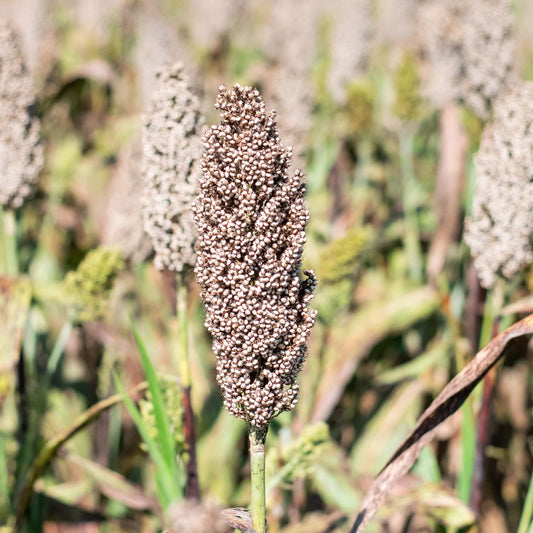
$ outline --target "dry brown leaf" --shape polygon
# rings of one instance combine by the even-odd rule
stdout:
[[[421,416],[414,429],[408,437],[394,454],[372,484],[363,502],[362,508],[352,528],[351,533],[361,533],[377,510],[395,482],[409,471],[423,447],[431,441],[441,423],[457,410],[463,403],[475,387],[500,358],[504,355],[510,341],[519,337],[533,333],[533,313],[500,334],[481,350],[463,370],[453,378]]]

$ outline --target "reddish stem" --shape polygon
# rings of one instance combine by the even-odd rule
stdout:
[[[192,408],[190,394],[191,388],[189,386],[184,388],[182,398],[184,410],[184,431],[188,455],[187,470],[187,476],[186,497],[192,499],[199,501],[201,497],[198,479],[198,475],[196,453],[196,441],[194,416]]]
[[[476,451],[472,481],[472,488],[470,498],[470,506],[476,515],[479,515],[480,508],[482,497],[482,488],[485,472],[485,453],[490,440],[491,422],[492,406],[495,388],[497,372],[497,367],[492,367],[484,378],[483,385],[482,400],[477,422],[476,437]],[[498,334],[499,324],[498,317],[493,321],[492,334],[492,339]]]

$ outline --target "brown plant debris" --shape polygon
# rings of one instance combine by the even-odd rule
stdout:
[[[533,333],[533,313],[500,334],[481,350],[463,370],[453,378],[421,416],[412,432],[396,451],[382,470],[374,480],[363,502],[362,507],[350,533],[361,533],[374,515],[386,496],[398,479],[407,473],[423,448],[431,441],[440,425],[460,407],[475,387],[500,358],[504,356],[510,342],[519,337]]]

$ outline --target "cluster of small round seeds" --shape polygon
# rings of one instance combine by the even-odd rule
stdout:
[[[296,378],[306,356],[306,342],[316,314],[308,308],[317,281],[312,271],[304,271],[305,279],[300,279],[301,261],[308,215],[304,202],[305,188],[300,170],[290,177],[288,170],[292,152],[279,142],[274,112],[267,114],[259,91],[237,85],[230,89],[221,86],[215,107],[221,112],[221,123],[210,128],[204,136],[203,176],[200,181],[195,216],[198,231],[196,272],[206,309],[206,325],[213,337],[213,349],[217,358],[217,379],[222,391],[227,409],[256,428],[266,428],[272,417],[295,406],[298,392]]]
[[[516,46],[513,29],[512,7],[510,0],[471,0],[467,2],[460,0],[429,0],[420,8],[418,25],[421,35],[423,50],[427,65],[426,76],[426,89],[428,95],[438,107],[455,100],[465,102],[480,118],[487,118],[493,101],[504,88],[509,85],[509,77],[515,68]]]
[[[510,279],[533,261],[531,238],[533,231],[533,82],[516,82],[496,100],[494,107],[494,121],[484,129],[479,150],[474,159],[476,178],[475,189],[471,215],[466,222],[465,240],[470,247],[482,285],[487,288],[493,287],[498,278]]]
[[[0,204],[9,208],[18,208],[31,193],[44,162],[44,151],[40,139],[40,122],[35,111],[35,97],[30,76],[25,66],[19,37],[8,23],[0,20],[0,187]]]
[[[158,80],[145,120],[143,131],[143,172],[145,185],[142,200],[145,230],[152,240],[155,253],[154,263],[157,268],[181,272],[186,265],[194,265],[195,258],[194,245],[196,236],[191,206],[196,196],[197,182],[201,172],[200,161],[202,149],[201,142],[201,132],[204,121],[199,109],[199,101],[190,89],[180,64],[164,66],[157,74]]]

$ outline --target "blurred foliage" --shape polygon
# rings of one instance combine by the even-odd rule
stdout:
[[[161,380],[160,384],[163,396],[163,401],[171,424],[170,431],[176,441],[176,453],[181,454],[185,452],[185,443],[183,429],[182,387],[174,380]],[[144,423],[147,428],[150,437],[155,441],[159,438],[157,429],[153,404],[150,391],[148,391],[145,399],[140,400],[139,405],[139,409]],[[143,448],[146,452],[146,445],[143,444]]]
[[[108,308],[108,302],[114,279],[124,267],[124,262],[121,257],[119,249],[100,247],[88,253],[75,271],[68,273],[64,281],[64,288],[73,303],[74,315],[79,321],[88,321],[101,319],[105,314]]]
[[[268,109],[276,108],[282,142],[292,142],[296,161],[306,174],[310,215],[303,267],[316,270],[319,284],[312,306],[319,311],[300,381],[300,399],[296,411],[274,420],[267,443],[269,525],[272,532],[347,532],[369,484],[433,398],[478,349],[485,296],[471,270],[469,252],[462,240],[463,216],[469,212],[474,179],[472,160],[485,125],[464,107],[460,118],[469,138],[462,186],[457,194],[459,220],[436,285],[429,285],[426,270],[441,221],[436,207],[445,201],[437,187],[437,170],[442,162],[439,114],[425,99],[424,58],[413,50],[414,36],[401,43],[395,31],[412,27],[412,19],[382,20],[382,2],[370,2],[375,31],[353,26],[353,19],[331,12],[286,14],[277,3],[251,3],[238,10],[228,3],[185,0],[86,2],[51,1],[47,16],[32,26],[33,13],[24,11],[23,24],[32,61],[47,160],[33,199],[16,212],[20,275],[17,280],[0,277],[0,354],[0,526],[12,528],[19,489],[43,444],[65,431],[82,412],[116,392],[115,371],[126,389],[146,378],[131,335],[130,316],[135,318],[160,385],[159,421],[168,416],[172,451],[185,455],[181,397],[175,349],[174,280],[151,265],[125,263],[105,230],[129,199],[126,193],[112,199],[109,186],[121,172],[120,152],[137,136],[156,68],[165,62],[180,60],[190,75],[209,122],[216,120],[212,102],[220,83],[252,83],[261,89]],[[514,351],[500,369],[493,398],[491,439],[485,462],[482,508],[478,521],[458,495],[464,455],[476,432],[466,432],[459,417],[476,421],[482,393],[476,390],[468,412],[450,419],[367,531],[412,532],[490,531],[489,516],[509,532],[531,519],[526,500],[533,461],[531,415],[532,390],[531,351]],[[36,485],[24,522],[25,531],[67,527],[106,532],[154,532],[166,528],[157,476],[128,412],[113,408],[63,447]],[[223,410],[198,287],[192,283],[187,302],[190,330],[192,399],[197,425],[199,479],[203,498],[215,498],[222,507],[246,506],[249,500],[246,427]],[[533,286],[531,269],[507,285],[503,304],[519,303],[507,320],[532,310],[527,298]],[[151,393],[138,400],[142,423],[152,444],[160,437]],[[331,77],[342,58],[359,55],[362,59],[344,77],[334,96]],[[350,27],[350,36],[369,36],[362,54],[351,40],[339,53],[343,23]],[[531,78],[533,40],[522,42],[523,71]],[[0,0],[0,16],[27,8]],[[299,91],[292,107],[283,106],[283,92]],[[277,76],[281,65],[298,83]],[[126,224],[143,224],[138,211]]]
[[[271,448],[267,454],[266,462],[267,476],[267,491],[271,490],[277,486],[286,487],[290,485],[296,478],[303,478],[308,477],[313,470],[316,462],[320,455],[324,453],[327,444],[330,440],[329,429],[326,423],[320,422],[305,427],[297,438],[293,440],[282,449]],[[271,472],[270,477],[267,472]]]
[[[463,107],[461,116],[462,120],[462,123],[470,141],[470,145],[473,151],[477,151],[480,142],[481,136],[483,129],[483,121],[475,114],[465,107]]]
[[[318,278],[327,283],[334,283],[340,281],[345,278],[355,275],[359,260],[368,244],[371,237],[371,228],[356,228],[348,231],[346,235],[333,241],[327,245],[323,247],[320,253],[319,264],[317,271]]]
[[[407,121],[415,122],[421,118],[422,110],[420,91],[421,82],[416,59],[410,54],[406,52],[396,70],[394,79],[395,87],[395,92],[394,113],[403,121]]]
[[[349,131],[357,135],[362,135],[368,132],[373,122],[373,113],[375,102],[374,88],[367,80],[358,82],[352,82],[347,88],[346,118],[348,122]]]

